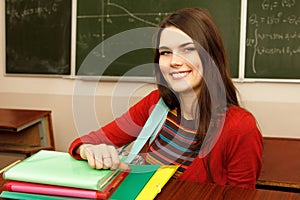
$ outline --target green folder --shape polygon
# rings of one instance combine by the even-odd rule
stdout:
[[[158,165],[132,165],[133,166],[130,166],[131,170],[130,172],[121,184],[111,196],[109,199],[112,200],[118,200],[122,199],[131,200],[135,199],[150,179],[160,166]]]
[[[107,184],[108,180],[113,179],[121,170],[104,170],[94,169],[90,167],[86,161],[77,160],[72,157],[66,152],[62,152],[46,150],[42,150],[19,163],[11,168],[4,172],[3,178],[7,180],[12,180],[30,182],[53,185],[86,189],[95,190],[102,190]]]

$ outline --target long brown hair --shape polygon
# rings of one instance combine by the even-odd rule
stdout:
[[[159,54],[158,50],[161,32],[165,27],[173,26],[184,32],[188,35],[199,45],[197,49],[202,62],[203,63],[206,59],[203,55],[203,50],[210,57],[217,69],[220,79],[221,84],[217,84],[215,73],[211,71],[211,65],[203,65],[203,78],[200,84],[200,94],[198,98],[198,107],[196,112],[199,117],[197,121],[198,125],[197,136],[199,149],[204,141],[206,134],[211,123],[215,118],[212,114],[212,109],[219,109],[219,111],[226,110],[226,107],[233,105],[239,106],[235,87],[231,78],[226,54],[220,32],[212,17],[207,10],[200,8],[185,8],[172,14],[162,21],[160,25],[161,30],[158,33],[156,43],[156,48],[154,58],[154,63],[159,63]],[[176,92],[172,91],[167,85],[167,83],[162,74],[159,67],[155,67],[155,76],[157,81],[157,85],[161,96],[166,104],[171,109],[180,108],[180,104]],[[225,101],[225,105],[218,105],[218,108],[213,108],[212,105],[213,101],[211,93],[219,94],[222,89],[219,85],[223,85]],[[214,84],[214,88],[208,88],[208,84]],[[200,113],[201,115],[201,121],[200,118]]]

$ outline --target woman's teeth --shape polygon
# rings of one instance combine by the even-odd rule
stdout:
[[[188,75],[189,72],[180,72],[176,73],[172,73],[171,76],[175,79],[179,79],[184,77]]]

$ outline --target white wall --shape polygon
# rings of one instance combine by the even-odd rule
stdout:
[[[82,132],[95,129],[99,126],[108,122],[123,112],[130,106],[156,87],[155,85],[142,83],[135,83],[125,82],[121,83],[111,82],[104,82],[99,84],[95,89],[95,103],[91,106],[94,108],[98,123],[96,126],[92,118],[86,118],[83,110],[82,120],[86,126],[77,130],[77,127],[73,117],[73,96],[74,86],[76,82],[75,79],[54,77],[20,77],[4,76],[5,58],[4,15],[4,0],[0,1],[0,31],[0,66],[2,70],[0,72],[0,108],[46,109],[52,110],[52,114],[56,146],[57,150],[67,150],[70,142]],[[236,86],[239,90],[243,106],[252,112],[256,117],[259,123],[264,136],[287,137],[300,138],[300,83],[261,83],[236,83]],[[91,84],[94,86],[93,82],[85,82],[85,84]],[[118,92],[113,91],[118,87]]]

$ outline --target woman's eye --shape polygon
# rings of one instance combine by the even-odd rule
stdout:
[[[159,54],[162,55],[168,55],[172,53],[171,51],[160,51]]]
[[[185,47],[185,52],[188,52],[196,50],[196,48],[194,47],[187,47],[186,49]]]

